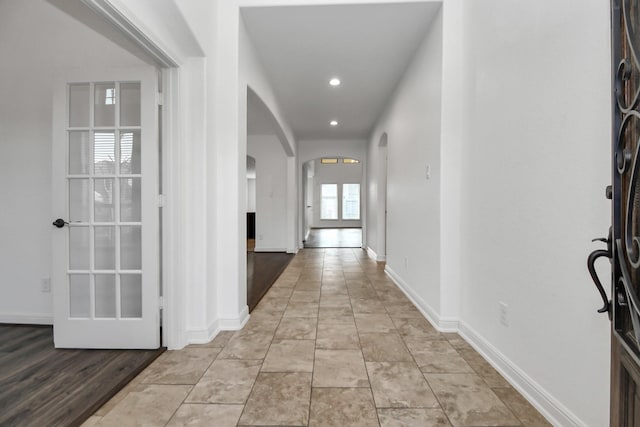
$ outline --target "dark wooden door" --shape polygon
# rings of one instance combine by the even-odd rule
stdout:
[[[612,177],[612,188],[607,190],[607,196],[612,198],[612,227],[607,241],[608,247],[607,251],[612,261],[612,283],[611,290],[612,300],[609,305],[603,293],[604,305],[602,312],[608,311],[612,321],[611,364],[611,426],[640,426],[640,315],[640,213],[640,142],[640,0],[611,0],[612,20],[613,110]]]

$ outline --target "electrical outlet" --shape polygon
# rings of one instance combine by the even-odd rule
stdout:
[[[408,270],[409,266],[409,261],[407,257],[404,257],[404,266],[405,270]]]
[[[261,240],[259,241],[263,240],[263,235],[261,234],[258,235],[258,240]]]
[[[499,302],[499,321],[503,326],[507,327],[509,326],[508,315],[508,305],[504,302]]]
[[[52,292],[51,291],[51,287],[50,278],[48,277],[43,277],[41,280],[41,292],[46,293]]]

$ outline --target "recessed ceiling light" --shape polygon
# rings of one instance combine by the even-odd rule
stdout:
[[[333,86],[339,86],[341,83],[340,79],[333,77],[329,82],[330,85]]]
[[[338,124],[339,123],[335,120],[332,120],[330,123],[331,126],[337,126]]]

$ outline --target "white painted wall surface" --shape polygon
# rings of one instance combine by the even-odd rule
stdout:
[[[586,268],[586,257],[595,247],[590,238],[606,235],[609,225],[609,203],[604,198],[604,187],[610,183],[610,49],[608,1],[582,1],[579,8],[570,0],[548,2],[476,0],[466,2],[465,50],[467,57],[466,135],[460,168],[463,172],[462,191],[462,270],[461,315],[468,332],[489,343],[563,406],[577,425],[608,426],[609,400],[609,321],[595,311],[601,304]],[[498,302],[508,303],[508,328],[498,321]]]
[[[256,212],[256,178],[247,178],[247,207],[246,212]],[[247,151],[250,152],[249,146]]]
[[[0,170],[4,176],[0,183],[0,193],[3,197],[0,213],[0,233],[3,243],[0,247],[0,270],[4,276],[0,283],[0,322],[52,323],[52,294],[39,291],[41,278],[49,276],[51,265],[51,236],[53,232],[51,212],[51,157],[53,78],[56,72],[65,68],[91,66],[120,67],[145,65],[138,58],[45,1],[23,2],[0,2],[0,52],[4,58],[20,58],[0,61],[0,91],[2,98],[0,105]]]
[[[256,233],[255,252],[285,252],[287,248],[287,219],[286,215],[287,209],[286,199],[287,167],[287,157],[276,135],[248,135],[247,153],[256,159],[256,168],[255,191]]]
[[[388,224],[386,248],[387,266],[397,280],[405,284],[414,298],[437,322],[440,306],[440,137],[442,68],[442,14],[439,13],[427,33],[413,60],[381,118],[376,125],[369,143],[368,164],[368,175],[374,183],[369,186],[369,209],[378,208],[378,193],[383,167],[379,144],[383,133],[387,134],[388,177],[387,184],[387,196]],[[377,228],[377,221],[383,221],[383,212],[379,212],[374,216],[375,224],[370,221],[368,229]],[[368,245],[376,252],[376,236],[372,233]],[[430,170],[430,178],[426,179],[428,166]]]
[[[311,227],[318,228],[351,227],[362,227],[362,220],[342,220],[342,184],[361,184],[363,179],[363,170],[362,163],[356,164],[321,164],[320,160],[316,158],[314,169],[313,188],[312,218]],[[322,184],[338,184],[338,220],[321,220],[321,188]],[[365,211],[362,194],[365,188],[361,186],[361,215],[361,219]]]

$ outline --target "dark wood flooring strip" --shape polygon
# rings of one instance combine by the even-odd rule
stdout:
[[[261,253],[247,252],[247,303],[251,312],[271,287],[293,258],[294,255],[280,252],[274,253],[261,252]]]
[[[1,373],[0,378],[0,426],[79,426],[165,350],[74,350],[53,348],[52,327],[46,328],[0,325],[0,340],[5,348],[13,350],[0,352]],[[20,346],[8,343],[7,339],[15,340]]]

